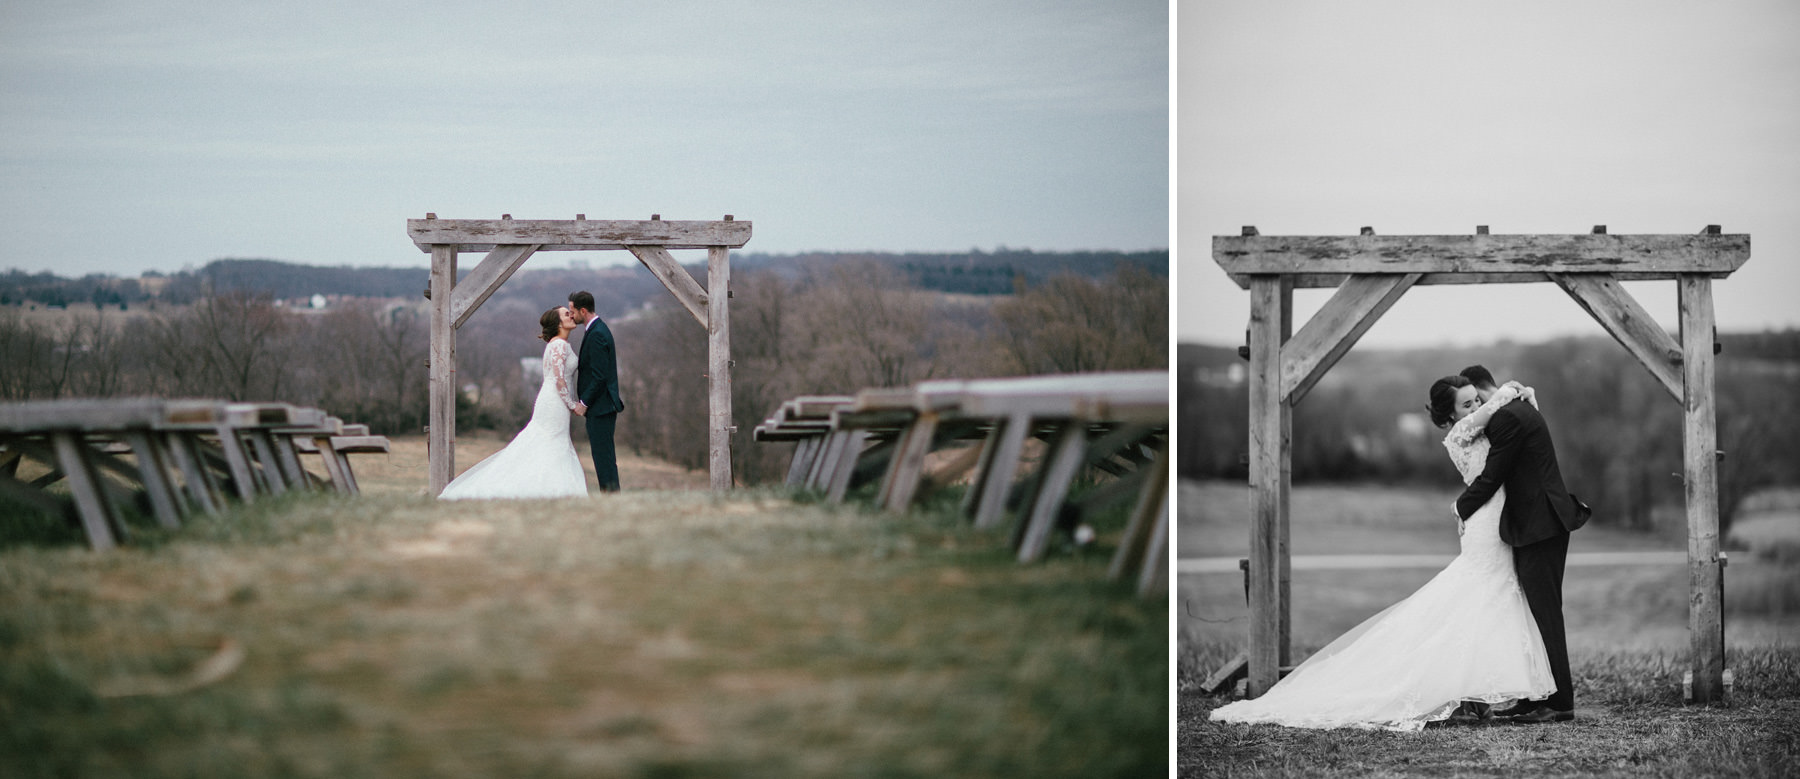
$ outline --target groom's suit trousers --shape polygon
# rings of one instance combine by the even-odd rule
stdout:
[[[1542,541],[1513,548],[1514,566],[1518,581],[1541,634],[1557,691],[1544,703],[1561,712],[1574,709],[1574,698],[1562,606],[1562,583],[1570,536],[1564,533]]]
[[[620,483],[616,460],[614,437],[617,418],[617,412],[584,418],[599,489],[603,491],[615,492],[620,490]]]

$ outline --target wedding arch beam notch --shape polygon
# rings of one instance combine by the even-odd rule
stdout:
[[[1691,680],[1693,702],[1718,701],[1723,693],[1722,564],[1719,553],[1715,394],[1713,282],[1739,269],[1750,256],[1750,235],[1725,233],[1713,224],[1694,234],[1611,234],[1600,224],[1585,234],[1496,235],[1483,224],[1471,235],[1377,235],[1371,226],[1352,236],[1269,236],[1248,225],[1236,236],[1214,236],[1214,261],[1252,297],[1247,346],[1239,352],[1248,356],[1251,541],[1246,583],[1251,607],[1248,694],[1258,697],[1276,682],[1280,668],[1289,664],[1290,600],[1289,517],[1293,407],[1410,287],[1440,284],[1555,283],[1646,369],[1684,409],[1684,478],[1689,536]],[[1618,282],[1675,280],[1680,308],[1680,333],[1671,336]],[[1296,334],[1293,330],[1293,289],[1334,288],[1334,295]]]
[[[726,215],[723,220],[695,221],[662,220],[658,214],[647,220],[587,220],[583,214],[572,220],[516,220],[505,214],[500,219],[442,220],[433,213],[422,219],[407,219],[408,236],[421,251],[432,254],[431,277],[425,296],[431,301],[429,378],[428,477],[431,494],[438,494],[454,475],[456,372],[455,334],[484,302],[536,252],[627,250],[658,278],[688,313],[708,332],[708,408],[710,486],[715,490],[728,490],[732,484],[729,435],[735,431],[730,414],[729,295],[729,249],[741,247],[751,239],[753,223]],[[707,249],[707,279],[704,287],[668,251],[679,249]],[[474,270],[459,280],[457,266],[460,252],[488,252]]]

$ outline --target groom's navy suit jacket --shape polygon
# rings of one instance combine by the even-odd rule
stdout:
[[[611,332],[605,323],[596,316],[586,329],[579,349],[576,383],[576,393],[579,400],[587,406],[586,417],[597,417],[622,411],[624,407],[619,390],[615,346]]]
[[[1588,518],[1564,485],[1549,430],[1538,410],[1525,400],[1516,400],[1495,411],[1485,430],[1491,446],[1483,472],[1463,491],[1456,504],[1457,513],[1465,519],[1471,516],[1504,485],[1507,494],[1499,528],[1500,540],[1515,547],[1536,543],[1578,529]]]

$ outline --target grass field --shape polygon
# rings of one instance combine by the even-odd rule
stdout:
[[[10,543],[0,550],[0,777],[43,776],[1161,776],[1169,770],[1168,602],[1135,598],[1130,584],[1106,581],[1107,556],[1120,524],[1108,519],[1094,548],[1061,548],[1041,565],[1018,566],[1007,553],[1004,533],[971,530],[941,502],[903,517],[795,500],[781,491],[743,490],[723,496],[679,487],[705,483],[705,476],[628,459],[624,493],[569,500],[440,504],[422,495],[422,458],[410,442],[397,442],[395,455],[357,458],[364,498],[311,495],[266,501],[101,555],[67,542]],[[463,466],[478,460],[480,444],[463,439]]]
[[[1198,682],[1247,645],[1248,616],[1240,572],[1177,576],[1177,756],[1182,775],[1261,776],[1481,775],[1792,776],[1800,769],[1800,555],[1800,497],[1790,492],[1761,496],[1734,531],[1725,592],[1728,659],[1736,681],[1729,707],[1683,707],[1680,681],[1688,665],[1686,566],[1570,566],[1565,577],[1565,609],[1580,718],[1576,726],[1454,728],[1415,734],[1327,732],[1210,723],[1205,715],[1227,699],[1199,693]],[[1447,514],[1455,491],[1356,486],[1303,486],[1294,488],[1290,535],[1294,554],[1454,553],[1457,539]],[[1294,650],[1299,658],[1428,581],[1435,569],[1295,570],[1292,587]],[[1242,484],[1190,483],[1181,485],[1178,549],[1181,556],[1244,557],[1248,546],[1247,494]],[[1591,526],[1576,534],[1570,552],[1685,549],[1680,526],[1640,535]]]

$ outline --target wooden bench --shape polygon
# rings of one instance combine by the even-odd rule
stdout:
[[[1168,520],[1168,375],[1164,372],[1118,372],[973,380],[929,381],[904,389],[868,389],[851,396],[829,396],[829,425],[819,424],[820,408],[802,417],[797,400],[787,402],[758,429],[757,441],[799,440],[788,483],[826,491],[829,501],[841,501],[853,483],[876,467],[884,472],[876,501],[890,511],[903,512],[913,504],[925,483],[925,460],[932,451],[952,441],[974,439],[982,442],[962,509],[979,528],[1000,525],[1010,504],[1020,509],[1012,540],[1021,563],[1041,560],[1060,518],[1090,512],[1134,496],[1138,498],[1109,574],[1115,579],[1136,574],[1141,594],[1166,591]],[[1120,477],[1072,502],[1068,496],[1076,475],[1090,466]],[[1049,450],[1037,469],[1022,482],[1017,479],[1027,437],[1045,440]]]
[[[145,507],[161,527],[174,528],[195,510],[217,514],[228,495],[250,502],[257,496],[322,485],[302,467],[298,456],[309,441],[314,452],[323,439],[331,452],[387,450],[386,438],[368,435],[366,426],[346,426],[323,411],[278,403],[225,403],[214,400],[125,398],[121,399],[79,399],[0,404],[0,493],[50,514],[74,517],[95,550],[114,548],[127,534],[120,509],[129,504]],[[325,459],[333,487],[354,494],[354,478],[340,454]],[[49,464],[50,472],[28,483],[16,478],[20,462],[27,457]],[[44,490],[58,481],[66,481],[71,494],[67,502]]]

